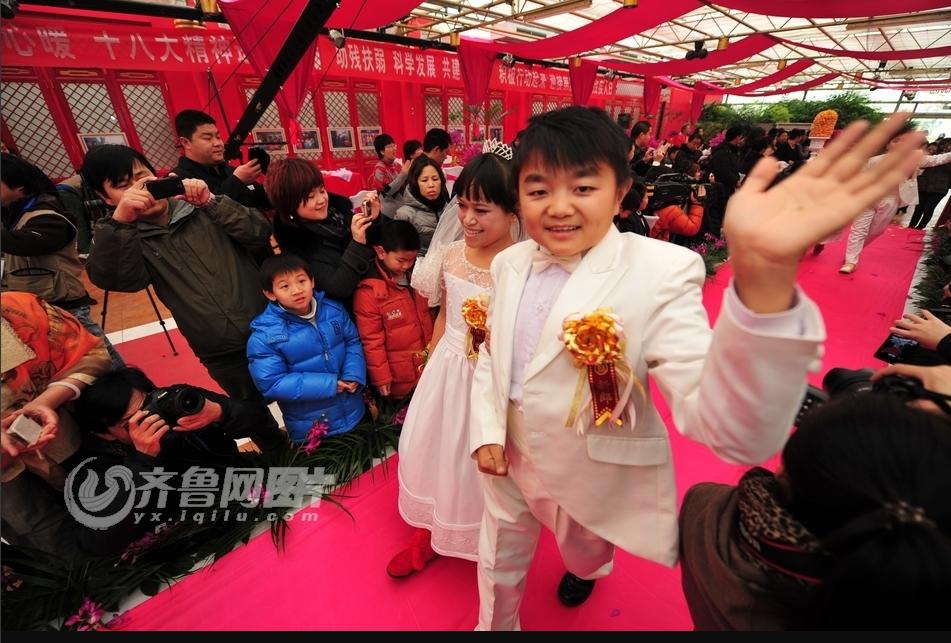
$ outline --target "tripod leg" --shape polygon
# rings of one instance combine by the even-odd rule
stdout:
[[[106,319],[108,304],[109,291],[105,290],[103,293],[103,303],[101,311],[101,320],[100,327],[105,334],[106,323]]]
[[[179,354],[176,349],[172,339],[155,301],[150,289],[146,287],[145,291],[147,295],[168,342],[174,356]]]

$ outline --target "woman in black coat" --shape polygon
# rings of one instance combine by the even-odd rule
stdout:
[[[350,309],[354,292],[359,282],[371,272],[374,265],[375,253],[366,236],[378,219],[380,208],[379,198],[370,198],[370,215],[354,214],[349,198],[327,192],[321,172],[308,161],[301,159],[285,159],[273,163],[268,174],[265,189],[276,213],[273,224],[273,234],[282,251],[298,255],[307,261],[314,274],[316,289],[343,303]]]

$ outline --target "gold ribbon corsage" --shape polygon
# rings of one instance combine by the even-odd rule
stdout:
[[[479,349],[482,343],[486,341],[488,330],[487,326],[488,306],[488,295],[484,293],[476,297],[467,298],[462,306],[462,316],[468,328],[465,350],[468,358],[473,359],[477,358]]]
[[[623,424],[623,416],[633,388],[637,387],[642,397],[646,399],[646,393],[624,358],[625,342],[624,330],[619,317],[606,308],[601,308],[585,315],[574,314],[563,321],[561,339],[580,371],[579,378],[572,404],[566,423],[566,428],[575,428],[579,435],[583,435],[585,424],[583,417],[586,406],[591,405],[595,427],[609,421],[619,427]],[[585,381],[591,396],[585,401]]]

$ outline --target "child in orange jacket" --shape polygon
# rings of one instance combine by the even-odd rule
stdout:
[[[391,221],[383,226],[373,247],[377,255],[376,275],[362,279],[354,295],[354,313],[365,353],[369,380],[382,396],[404,397],[414,389],[419,378],[424,352],[432,338],[433,322],[426,299],[410,286],[410,273],[420,248],[420,238],[414,226],[406,221]]]

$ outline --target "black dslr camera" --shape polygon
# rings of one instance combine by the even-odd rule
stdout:
[[[698,186],[706,186],[708,183],[680,173],[671,173],[658,176],[652,183],[648,183],[648,193],[649,201],[647,211],[651,214],[670,205],[675,205],[686,211],[689,207],[691,196],[701,203],[706,199],[698,190]]]
[[[181,418],[198,413],[204,406],[205,398],[200,390],[190,386],[181,384],[163,388],[157,388],[147,394],[140,410],[146,411],[148,415],[154,414],[159,416],[170,426],[176,426]]]
[[[918,399],[932,400],[946,413],[951,415],[951,407],[948,403],[948,397],[925,388],[921,382],[916,378],[899,375],[890,375],[873,382],[870,377],[875,373],[870,369],[855,370],[843,368],[833,368],[824,376],[821,389],[811,385],[807,387],[806,395],[794,422],[794,426],[798,427],[805,416],[818,406],[832,398],[849,395],[861,395],[872,393],[890,395],[907,402]]]

